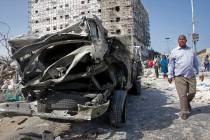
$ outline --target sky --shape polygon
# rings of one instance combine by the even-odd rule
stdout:
[[[188,39],[188,45],[192,46],[191,34],[192,32],[192,21],[191,4],[191,0],[142,0],[142,2],[149,13],[150,25],[151,47],[155,50],[163,53],[167,53],[173,48],[177,46],[177,39],[180,34],[185,34]],[[12,37],[28,32],[28,0],[0,0],[0,21],[7,23],[11,28],[9,36]],[[197,49],[198,51],[205,48],[210,48],[210,15],[209,17],[210,11],[210,0],[194,0],[195,10],[195,18],[196,22],[195,27],[195,31],[200,35],[200,39],[197,45]],[[8,29],[6,25],[0,23],[0,32],[6,32]],[[7,52],[0,45],[0,55],[3,55]],[[166,38],[171,38],[168,40],[164,39]]]
[[[11,29],[9,35],[10,37],[14,37],[24,33],[27,33],[28,29],[28,0],[0,0],[0,27],[0,32],[6,32],[8,31],[8,27],[6,25],[2,24],[1,23],[2,22],[7,23],[10,27]],[[6,51],[1,45],[0,48],[0,55],[6,55]]]
[[[185,34],[188,40],[187,44],[192,47],[192,41],[191,37],[192,29],[192,19],[191,0],[142,0],[142,2],[144,6],[147,10],[149,14],[150,24],[151,47],[155,50],[163,53],[167,53],[172,49],[176,47],[177,47],[177,39],[180,34]],[[194,0],[195,23],[195,32],[199,34],[200,38],[199,42],[197,44],[197,50],[199,51],[205,48],[210,48],[210,15],[209,17],[210,11],[210,0]],[[168,40],[164,38],[166,38],[171,38]]]

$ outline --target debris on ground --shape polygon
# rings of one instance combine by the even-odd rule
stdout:
[[[202,82],[198,84],[197,85],[197,90],[200,91],[206,91],[210,90],[210,85],[206,84],[208,83]]]
[[[20,125],[24,123],[24,122],[28,120],[28,118],[26,118],[22,119],[22,120],[18,122],[18,125]]]
[[[19,76],[17,74],[17,65],[10,59],[6,57],[0,57],[0,102],[9,101],[18,101],[22,100],[22,94],[20,90],[19,83],[18,85],[18,80]]]

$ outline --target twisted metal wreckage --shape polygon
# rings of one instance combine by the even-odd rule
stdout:
[[[109,111],[110,123],[116,127],[125,122],[126,110],[126,100],[127,92],[132,86],[136,89],[138,94],[140,93],[140,80],[138,79],[141,71],[140,62],[135,60],[130,51],[130,48],[121,43],[120,39],[107,37],[107,32],[98,19],[95,17],[93,18],[84,18],[79,22],[59,32],[43,36],[38,38],[34,37],[18,38],[9,41],[10,45],[18,50],[13,50],[13,58],[19,63],[20,74],[22,78],[22,90],[24,97],[30,101],[38,100],[35,102],[13,102],[0,104],[0,111],[5,112],[12,112],[27,115],[38,116],[48,118],[54,118],[70,120],[90,120],[99,116]]]
[[[0,86],[2,84],[3,80],[3,79],[7,79],[11,77],[15,74],[15,68],[16,70],[15,66],[12,66],[10,65],[11,61],[9,58],[4,57],[0,57],[0,81],[1,79]]]

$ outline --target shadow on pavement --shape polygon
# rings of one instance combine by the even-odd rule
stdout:
[[[164,92],[157,89],[148,89],[143,91],[141,96],[136,96],[128,95],[128,108],[127,121],[124,127],[119,129],[115,129],[110,126],[107,120],[103,117],[94,120],[90,122],[71,122],[72,125],[71,130],[64,132],[60,135],[68,134],[70,139],[72,138],[75,139],[133,139],[131,140],[139,139],[144,137],[143,131],[147,131],[158,130],[166,128],[170,126],[174,122],[172,121],[178,118],[176,114],[179,110],[175,108],[167,106],[167,97],[160,92]]]
[[[204,113],[209,114],[210,112],[210,105],[205,105],[207,106],[193,107],[192,108],[192,112],[191,110],[190,116],[196,115],[199,114],[203,114]]]

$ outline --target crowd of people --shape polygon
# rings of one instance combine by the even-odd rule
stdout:
[[[161,72],[164,79],[168,77],[167,73],[168,73],[169,57],[170,56],[163,55],[159,55],[153,59],[151,58],[152,59],[147,59],[144,64],[145,66],[145,68],[155,69],[154,70],[156,78],[159,78],[159,73]],[[202,62],[198,62],[200,63],[200,67],[203,67],[203,70],[201,71],[210,71],[210,68],[209,55],[206,55],[204,60]]]
[[[156,77],[156,78],[160,78],[159,77],[160,70],[164,79],[167,77],[168,69],[168,59],[166,55],[163,55],[159,56],[155,57],[157,58],[151,59],[146,60],[145,67],[146,68],[154,68],[155,73]]]

